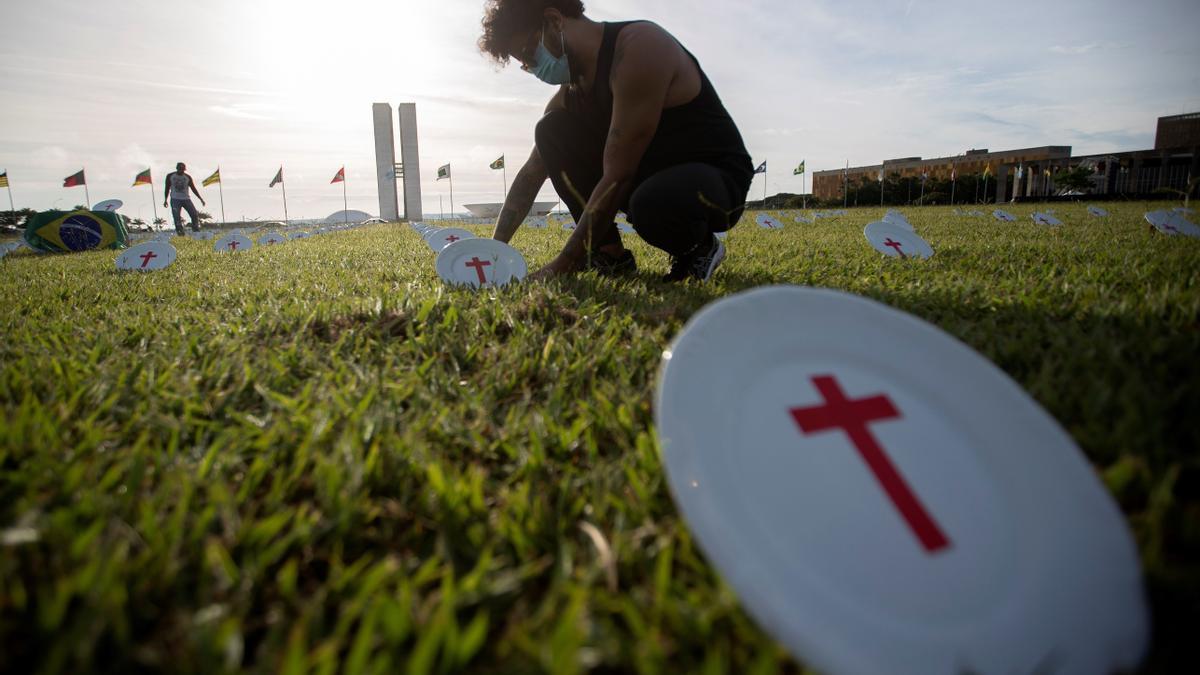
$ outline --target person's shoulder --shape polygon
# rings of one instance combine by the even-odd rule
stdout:
[[[642,66],[657,63],[665,66],[670,61],[662,61],[663,57],[681,49],[677,40],[661,26],[651,21],[638,21],[626,25],[617,36],[616,51],[624,56],[637,56]]]

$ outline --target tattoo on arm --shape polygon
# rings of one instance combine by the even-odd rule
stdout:
[[[493,238],[508,243],[529,212],[538,193],[544,184],[546,179],[545,175],[539,176],[535,171],[529,171],[524,168],[518,174],[510,188],[506,201],[497,220]]]

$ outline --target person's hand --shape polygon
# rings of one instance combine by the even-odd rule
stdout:
[[[201,197],[202,206],[206,206],[206,202]]]
[[[571,263],[560,256],[556,258],[536,272],[527,277],[527,281],[542,281],[569,274],[578,271],[578,266]]]

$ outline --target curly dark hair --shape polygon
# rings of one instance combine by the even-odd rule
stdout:
[[[482,20],[483,34],[478,41],[479,50],[501,65],[508,65],[510,58],[508,48],[509,42],[514,34],[524,31],[534,30],[542,24],[544,9],[555,8],[568,18],[577,18],[583,14],[584,6],[582,0],[486,0],[484,15]]]

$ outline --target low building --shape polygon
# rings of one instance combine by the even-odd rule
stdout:
[[[1093,194],[1149,195],[1162,189],[1187,190],[1191,179],[1200,176],[1200,113],[1159,118],[1155,149],[1084,156],[1072,156],[1072,146],[1048,146],[993,152],[986,150],[970,150],[961,155],[929,159],[914,157],[886,160],[880,164],[813,172],[813,195],[819,199],[835,200],[843,197],[844,185],[854,186],[866,181],[879,181],[881,175],[889,181],[926,177],[930,179],[947,180],[963,176],[983,174],[986,169],[995,183],[987,201],[1005,202],[1011,199],[1036,198],[1056,194],[1053,175],[1062,170],[1082,165],[1095,169]]]

